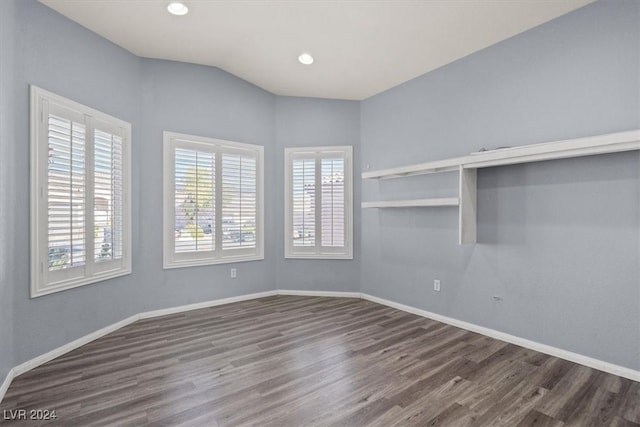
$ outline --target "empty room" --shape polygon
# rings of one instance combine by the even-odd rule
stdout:
[[[39,426],[553,426],[640,427],[640,0],[0,0],[0,426]]]

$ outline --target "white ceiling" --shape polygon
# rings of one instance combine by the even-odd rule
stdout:
[[[44,4],[139,56],[174,60],[218,67],[278,95],[301,96],[360,100],[371,96],[588,4],[594,0],[272,0],[183,0],[190,10],[186,16],[172,16],[165,9],[170,0],[39,0]],[[305,50],[315,57],[314,65],[303,66],[296,59]]]

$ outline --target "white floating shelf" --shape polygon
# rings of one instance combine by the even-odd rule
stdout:
[[[490,167],[522,163],[584,156],[636,150],[640,150],[640,130],[629,131],[589,137],[537,144],[480,152],[465,156],[375,171],[371,171],[362,173],[362,179],[387,179],[434,173],[457,171],[461,167],[466,169]]]
[[[459,244],[476,244],[477,226],[476,222],[477,186],[477,169],[481,168],[593,155],[636,150],[640,150],[640,130],[629,131],[596,136],[493,150],[475,153],[466,156],[362,173],[362,179],[387,179],[434,173],[459,171],[459,198],[424,199],[371,202],[362,202],[362,208],[387,208],[445,206],[459,206]]]
[[[430,198],[428,199],[398,200],[394,201],[364,202],[362,202],[362,208],[390,208],[413,207],[431,207],[454,206],[459,206],[459,198]]]
[[[463,158],[453,158],[449,159],[423,163],[406,166],[367,172],[362,173],[362,179],[387,179],[396,178],[433,173],[452,172],[457,171],[461,163],[460,160]]]

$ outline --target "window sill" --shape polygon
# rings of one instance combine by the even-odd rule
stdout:
[[[353,260],[353,254],[285,254],[285,259],[307,259],[314,260],[312,259],[321,260]]]
[[[163,269],[172,269],[188,267],[206,266],[211,265],[230,264],[239,262],[256,261],[260,261],[264,260],[264,255],[253,255],[247,256],[230,257],[218,259],[210,260],[211,259],[204,260],[198,259],[200,260],[186,261],[175,262],[165,261],[163,264]]]
[[[101,273],[88,277],[84,277],[60,282],[56,282],[52,284],[40,287],[34,285],[31,290],[31,298],[35,298],[75,288],[100,282],[110,279],[119,277],[131,274],[131,267],[114,270]]]

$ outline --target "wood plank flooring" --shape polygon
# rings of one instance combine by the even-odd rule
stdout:
[[[355,299],[277,296],[139,321],[15,378],[0,406],[0,415],[15,414],[14,410],[56,410],[56,421],[0,420],[1,425],[121,426],[125,425],[180,426],[532,426],[640,426],[640,383],[602,372],[367,301]]]

